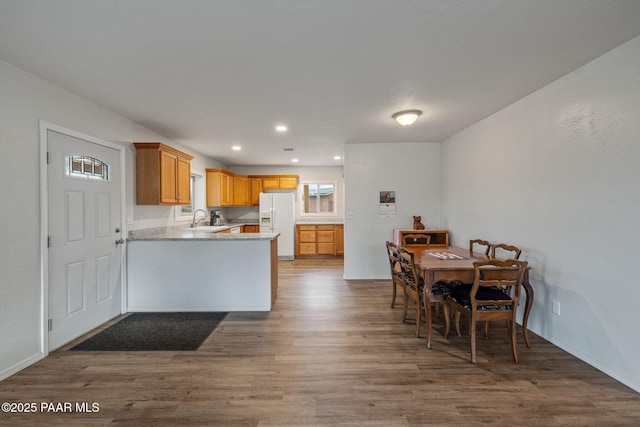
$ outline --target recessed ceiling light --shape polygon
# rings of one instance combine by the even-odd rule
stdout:
[[[279,125],[274,129],[279,132],[286,132],[288,130],[287,126],[283,125]]]
[[[336,155],[336,156],[333,157],[334,160],[341,160],[341,156]]]
[[[232,145],[232,150],[237,151],[238,151],[242,150],[242,147],[237,145],[233,146]]]
[[[299,159],[295,158],[294,158],[290,160],[292,161],[291,162],[295,163],[299,162]]]

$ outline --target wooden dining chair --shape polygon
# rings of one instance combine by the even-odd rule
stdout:
[[[491,244],[488,241],[480,239],[472,239],[469,244],[469,248],[470,256],[473,256],[474,252],[476,252],[474,249],[474,245],[475,245],[479,246],[486,257],[489,257],[489,253],[491,248]]]
[[[499,244],[492,244],[491,247],[490,259],[513,259],[518,260],[522,251],[518,247],[511,245],[501,243]]]
[[[415,333],[416,337],[419,336],[422,314],[422,309],[421,298],[424,282],[418,274],[414,260],[414,253],[404,247],[398,247],[398,252],[404,285],[404,301],[403,322],[407,322],[408,302],[409,298],[414,301],[416,310],[416,328]]]
[[[490,255],[488,251],[484,255],[488,255],[490,259],[519,259],[521,252],[519,248],[515,246],[502,243],[497,244],[490,244]],[[489,330],[490,326],[488,320],[485,324],[485,337],[489,337]],[[504,288],[503,292],[507,293],[511,292],[511,288]]]
[[[415,233],[402,234],[402,246],[409,246],[416,245],[429,246],[430,244],[431,236],[427,234]]]
[[[507,320],[513,360],[518,363],[516,344],[516,311],[520,295],[520,288],[528,262],[512,260],[491,260],[474,262],[474,282],[470,289],[465,286],[453,287],[446,298],[445,311],[445,338],[448,337],[450,327],[449,310],[455,311],[456,333],[461,337],[459,323],[461,313],[469,313],[470,319],[471,361],[476,364],[476,322],[482,321]],[[504,293],[501,288],[513,288],[511,294]]]
[[[404,291],[405,295],[404,302],[403,322],[407,322],[408,302],[409,298],[415,302],[416,317],[416,325],[415,336],[419,337],[423,308],[425,311],[425,317],[429,322],[430,316],[430,307],[426,307],[424,303],[424,280],[416,266],[413,252],[403,247],[398,247],[399,258],[404,281]],[[449,291],[448,285],[443,282],[438,282],[432,286],[429,299],[432,303],[443,304]]]
[[[392,281],[392,293],[391,308],[395,307],[394,306],[397,294],[397,288],[404,294],[404,282],[398,254],[398,247],[394,242],[387,241],[386,245],[389,261],[390,270]]]

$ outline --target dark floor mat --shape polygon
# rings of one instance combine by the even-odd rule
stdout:
[[[153,313],[134,313],[95,335],[71,348],[71,351],[196,351],[228,313],[224,312],[155,312]]]

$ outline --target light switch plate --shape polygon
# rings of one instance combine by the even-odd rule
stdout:
[[[560,316],[561,312],[561,309],[560,302],[556,301],[552,301],[552,310],[553,314]]]

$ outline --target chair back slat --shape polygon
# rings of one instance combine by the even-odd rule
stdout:
[[[494,259],[492,260],[474,262],[474,281],[469,295],[473,306],[477,307],[478,303],[484,307],[492,305],[509,305],[513,307],[517,306],[519,300],[521,284],[524,278],[524,273],[528,265],[527,261],[520,261],[513,259],[503,261]],[[477,301],[476,296],[480,288],[497,288],[503,290],[513,290],[510,300],[501,299],[491,300],[484,299]]]
[[[394,242],[387,241],[386,246],[389,260],[390,270],[391,275],[392,279],[397,278],[402,278],[402,270],[400,265],[400,261],[398,253],[398,247]]]
[[[485,256],[489,257],[489,253],[491,248],[491,244],[488,241],[480,239],[472,239],[471,241],[470,239],[469,247],[470,255],[473,255],[474,251],[474,246],[479,246]]]
[[[403,276],[406,285],[410,287],[415,290],[419,290],[419,278],[414,259],[414,253],[411,251],[403,247],[398,247],[399,258]]]
[[[497,244],[491,244],[491,253],[490,258],[495,259],[497,255],[503,259],[513,259],[518,260],[522,251],[519,248],[515,246],[502,243]],[[500,256],[506,254],[508,256]]]

